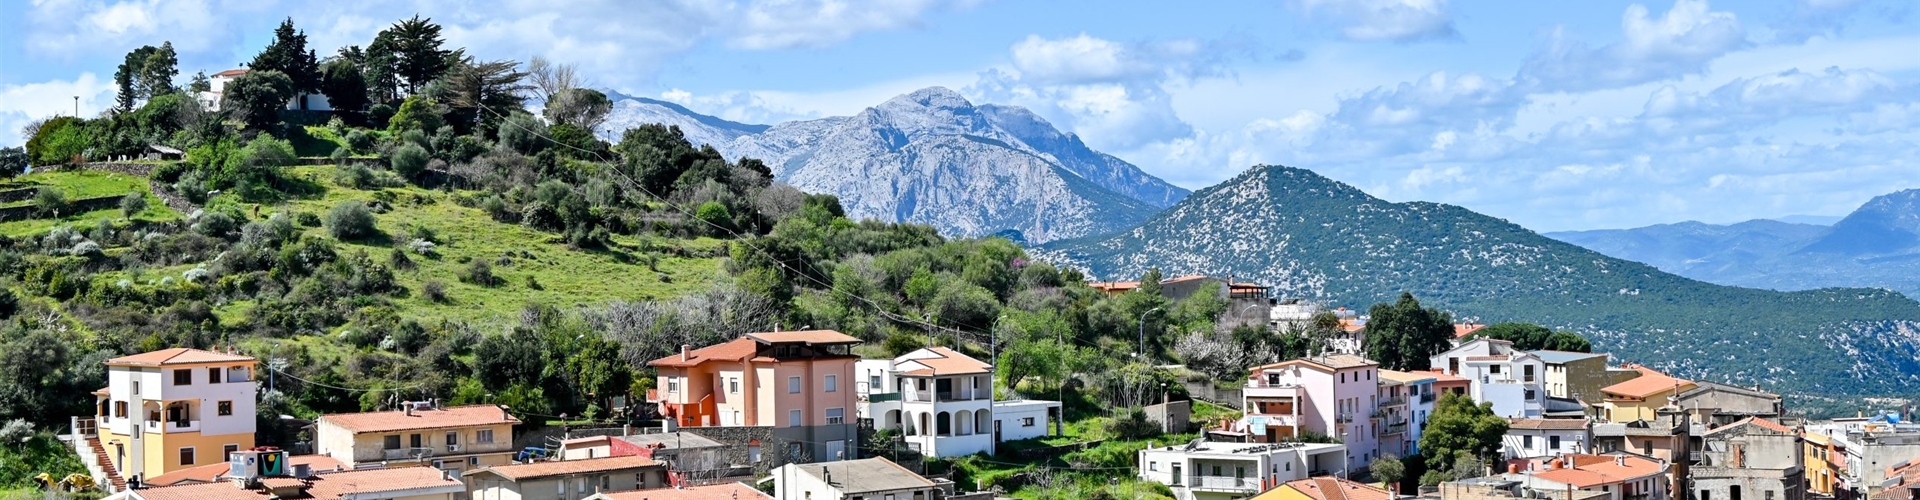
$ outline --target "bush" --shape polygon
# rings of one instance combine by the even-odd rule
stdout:
[[[300,212],[295,217],[296,224],[306,227],[318,227],[322,225],[322,221],[319,215],[309,212]]]
[[[11,178],[19,175],[24,172],[31,161],[22,147],[11,147],[9,148],[0,148],[0,178]]]
[[[469,262],[467,268],[462,271],[459,276],[460,281],[481,286],[488,287],[494,286],[497,282],[497,277],[491,272],[491,265],[482,259],[476,259]]]
[[[41,187],[36,191],[33,203],[37,217],[54,217],[61,213],[68,211],[70,205],[64,193],[54,188]]]
[[[422,297],[431,302],[440,303],[447,303],[446,286],[442,281],[429,279],[422,284]]]
[[[376,137],[372,134],[362,130],[354,130],[346,134],[344,138],[348,148],[354,153],[358,153],[362,154],[371,152],[375,144]]]
[[[205,236],[223,238],[240,229],[241,225],[236,218],[226,213],[217,211],[203,214],[193,220],[191,227],[195,232]]]
[[[378,230],[372,212],[362,203],[358,201],[345,201],[336,205],[329,210],[326,219],[326,226],[329,232],[333,237],[343,240],[364,238],[376,234]]]
[[[408,143],[395,150],[390,160],[392,169],[401,176],[411,179],[426,170],[428,164],[431,160],[430,154],[422,147],[416,144]]]
[[[145,194],[138,192],[133,192],[123,197],[119,202],[119,207],[126,218],[131,218],[147,209],[148,205]]]

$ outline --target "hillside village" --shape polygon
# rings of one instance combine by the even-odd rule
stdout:
[[[1244,276],[1163,275],[1178,262],[1130,262],[1146,270],[1129,282],[1046,261],[1005,238],[948,239],[929,225],[854,219],[834,194],[808,193],[776,180],[774,166],[691,143],[680,129],[653,123],[606,131],[610,100],[547,61],[479,61],[441,43],[438,25],[416,16],[322,60],[289,19],[248,68],[226,68],[177,89],[170,45],[128,53],[119,108],[97,118],[55,117],[36,124],[26,148],[7,151],[0,209],[0,387],[0,497],[177,500],[1081,499],[1442,500],[1909,500],[1920,487],[1920,428],[1908,410],[1819,420],[1768,387],[1701,380],[1602,352],[1607,340],[1522,322],[1480,323],[1419,302],[1420,289],[1363,309],[1292,297],[1288,288]]]

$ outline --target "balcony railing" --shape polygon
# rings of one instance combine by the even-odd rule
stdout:
[[[1406,432],[1408,423],[1404,421],[1399,422],[1384,424],[1380,429],[1380,434],[1384,435],[1389,434],[1400,434]]]
[[[868,394],[868,402],[873,403],[877,403],[895,401],[900,401],[903,399],[901,393],[894,392],[896,393],[884,393]]]
[[[199,421],[167,421],[149,420],[144,423],[145,432],[151,433],[199,432]]]
[[[425,459],[434,456],[435,451],[434,448],[420,447],[418,448],[407,448],[389,449],[383,450],[383,456],[385,460],[404,460]]]
[[[1194,489],[1246,492],[1252,493],[1260,491],[1260,485],[1257,478],[1241,478],[1222,476],[1189,475],[1188,487]]]
[[[1425,404],[1434,402],[1435,398],[1435,394],[1431,392],[1420,394],[1419,401],[1420,403]]]
[[[1401,396],[1393,396],[1382,400],[1377,404],[1382,407],[1391,406],[1400,406],[1406,403],[1405,397]]]
[[[1352,423],[1354,420],[1354,415],[1347,413],[1342,413],[1336,416],[1336,421],[1339,423]]]

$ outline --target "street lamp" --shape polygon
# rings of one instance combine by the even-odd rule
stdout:
[[[1147,316],[1155,312],[1159,312],[1163,308],[1157,307],[1142,313],[1139,320],[1139,336],[1138,351],[1136,355],[1144,360],[1144,350],[1145,346],[1144,339],[1144,322]]]

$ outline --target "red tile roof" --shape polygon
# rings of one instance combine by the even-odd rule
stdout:
[[[1487,326],[1483,324],[1467,323],[1465,324],[1454,324],[1454,338],[1463,338],[1486,327]]]
[[[1561,457],[1572,462],[1559,469],[1550,469],[1533,473],[1534,477],[1569,485],[1579,488],[1588,488],[1637,479],[1664,473],[1664,467],[1660,462],[1644,457],[1628,455],[1610,455],[1567,454]]]
[[[1115,282],[1110,281],[1108,282],[1095,282],[1089,283],[1089,286],[1096,289],[1112,292],[1122,292],[1137,289],[1140,285],[1138,281]]]
[[[248,73],[251,70],[243,68],[238,69],[232,69],[219,72],[210,76],[219,77],[230,77],[243,75]]]
[[[1333,370],[1356,368],[1362,368],[1370,366],[1378,366],[1375,362],[1359,356],[1344,354],[1335,354],[1322,357],[1301,358],[1263,365],[1252,368],[1251,371],[1256,373],[1263,370],[1296,364],[1308,364]]]
[[[231,471],[230,465],[224,462],[178,470],[149,478],[145,483],[151,486],[169,486],[178,484],[201,483],[210,483],[218,480],[218,477]],[[288,458],[290,465],[306,465],[316,473],[336,470],[345,467],[343,463],[329,456],[323,455],[295,455]],[[219,457],[223,460],[227,457]]]
[[[648,457],[636,456],[617,456],[613,457],[540,462],[522,464],[486,467],[465,472],[463,476],[470,476],[490,473],[513,481],[517,481],[578,474],[607,472],[646,468],[664,468],[664,464]]]
[[[1602,388],[1603,395],[1642,399],[1668,391],[1678,389],[1683,391],[1696,386],[1692,382],[1672,377],[1658,371],[1638,365],[1634,365],[1630,367],[1640,372],[1642,376]]]
[[[809,330],[805,331],[792,331],[750,333],[745,336],[768,343],[791,342],[803,342],[811,344],[827,344],[858,343],[862,340],[837,331],[829,330]]]
[[[743,483],[737,482],[713,485],[626,491],[611,493],[602,493],[590,498],[610,500],[741,500],[771,499],[771,497]]]
[[[1578,418],[1523,418],[1521,419],[1510,419],[1510,429],[1545,430],[1574,430],[1585,429],[1589,423],[1584,419]]]
[[[171,348],[139,354],[112,358],[104,363],[109,366],[156,366],[190,364],[256,362],[256,359],[248,356],[222,353],[204,350],[187,348]]]
[[[1392,497],[1387,489],[1329,476],[1304,479],[1287,482],[1280,487],[1252,498],[1255,500],[1277,500],[1285,497],[1288,489],[1315,500],[1388,500]]]
[[[680,367],[695,366],[708,361],[742,361],[752,357],[758,348],[758,343],[751,339],[743,337],[723,343],[691,350],[687,352],[684,358],[680,353],[650,361],[648,366],[657,366]]]
[[[992,367],[988,364],[975,359],[946,347],[933,347],[925,349],[939,355],[940,357],[904,359],[896,362],[896,367],[909,363],[916,363],[927,367],[906,372],[907,375],[928,376],[936,376],[989,373]]]
[[[428,467],[398,467],[394,468],[347,471],[315,475],[307,481],[306,498],[317,500],[336,500],[350,495],[359,496],[382,497],[381,493],[432,488],[444,489],[446,494],[464,491],[464,483],[456,479],[447,479],[440,470]],[[145,500],[268,500],[272,497],[267,491],[259,489],[245,489],[228,482],[216,482],[132,490],[132,495]]]
[[[319,417],[318,421],[333,424],[356,433],[383,432],[507,424],[520,424],[520,420],[508,414],[504,408],[491,405],[475,405],[471,406],[449,407],[436,410],[415,410],[410,415],[404,411],[391,411],[325,415]]]

